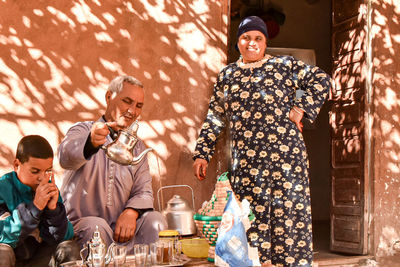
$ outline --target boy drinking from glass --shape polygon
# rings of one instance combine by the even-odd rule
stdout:
[[[78,259],[79,255],[79,248],[74,241],[64,241],[73,238],[73,227],[67,218],[64,206],[52,173],[53,161],[53,151],[46,139],[37,135],[30,135],[22,138],[18,144],[12,172],[3,175],[0,179],[0,266],[55,266],[66,261]]]

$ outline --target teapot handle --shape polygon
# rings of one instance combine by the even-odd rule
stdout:
[[[106,254],[106,258],[105,263],[108,264],[112,261],[114,260],[114,251],[113,247],[117,246],[116,245],[116,243],[114,242],[112,243],[111,243],[107,250]]]
[[[82,265],[84,265],[88,263],[89,263],[90,259],[89,260],[90,254],[89,256],[90,251],[89,248],[89,244],[85,245],[80,251],[80,256],[82,260]],[[84,254],[84,251],[86,251],[87,249],[87,255],[85,258]]]
[[[194,193],[192,187],[191,187],[188,185],[167,185],[169,186],[164,186],[159,188],[157,192],[157,196],[158,202],[159,211],[161,212],[160,198],[159,194],[162,189],[170,188],[181,187],[186,187],[190,188],[192,195],[192,205],[194,212],[195,210]]]

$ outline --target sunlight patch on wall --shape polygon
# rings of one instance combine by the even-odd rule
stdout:
[[[157,121],[151,120],[153,121],[139,121],[139,125],[138,136],[143,140],[152,139],[156,139],[160,136],[158,135],[162,135],[165,133],[165,129],[160,122],[161,121]]]
[[[76,26],[76,25],[73,20],[72,20],[64,13],[51,6],[48,6],[47,9],[50,13],[54,15],[61,21],[69,24],[70,28],[75,28]]]
[[[177,102],[173,102],[172,104],[171,102],[173,109],[174,109],[176,113],[181,114],[179,113],[183,113],[187,111],[186,107],[181,104]]]
[[[180,21],[179,20],[178,16],[174,15],[167,14],[165,11],[166,7],[165,5],[165,1],[161,0],[156,0],[154,5],[150,4],[149,1],[143,1],[141,2],[144,6],[146,10],[148,15],[157,22],[159,23],[168,24],[173,23],[177,23]]]
[[[187,145],[187,141],[186,140],[180,133],[176,132],[172,132],[171,134],[170,132],[170,137],[173,142],[177,145],[183,147]]]
[[[171,45],[170,41],[169,40],[166,36],[161,36],[160,39],[160,41],[165,43],[169,45]]]
[[[188,4],[191,9],[197,14],[205,14],[210,12],[209,5],[205,0],[196,0],[191,3]]]
[[[158,70],[161,81],[162,80],[166,82],[170,82],[171,80],[171,79],[164,71],[160,70]]]
[[[114,61],[115,62],[111,62],[103,58],[99,58],[100,62],[104,67],[106,69],[113,72],[119,72],[117,73],[122,74],[122,69],[120,64]]]
[[[124,29],[120,29],[119,31],[121,35],[122,36],[130,40],[131,38],[131,36],[128,30]]]
[[[147,154],[149,164],[149,168],[151,176],[155,178],[158,182],[164,176],[167,174],[166,166],[164,161],[161,159],[160,158],[157,152],[151,151],[153,152],[151,152]]]
[[[78,103],[80,105],[84,107],[89,110],[95,110],[99,109],[99,105],[95,102],[93,101],[92,97],[88,95],[84,92],[80,90],[81,91],[77,91],[77,90],[73,92],[73,97]]]
[[[34,14],[41,17],[45,15],[44,14],[42,10],[38,9],[34,9],[33,12]]]
[[[176,41],[179,47],[186,51],[192,60],[198,60],[198,54],[205,51],[206,39],[201,31],[197,27],[194,23],[190,22],[181,24],[179,28],[175,30],[171,25],[170,31],[178,36]]]
[[[166,129],[162,121],[158,120],[151,120],[147,123],[144,123],[146,129],[142,131],[146,133],[144,138],[156,138],[160,135],[164,135],[166,131]]]
[[[91,24],[99,26],[104,30],[108,29],[107,28],[105,24],[98,18],[93,14],[92,13],[90,7],[82,0],[74,2],[74,7],[71,8],[71,13],[72,13],[76,16],[76,20],[81,24]]]
[[[397,230],[392,227],[383,227],[382,231],[382,235],[379,238],[379,242],[378,246],[377,255],[375,256],[382,256],[393,255],[397,252],[393,249],[393,244],[400,238],[398,233]]]
[[[186,61],[186,60],[181,57],[180,55],[176,55],[175,60],[178,64],[185,68],[190,72],[193,72],[192,68],[190,66]]]
[[[153,148],[155,152],[152,152],[162,158],[164,160],[168,159],[169,156],[171,156],[170,150],[166,145],[164,142],[155,140],[144,140],[146,144],[146,146]]]
[[[25,26],[25,27],[30,28],[31,28],[31,21],[28,17],[24,16],[22,16],[22,21]]]
[[[113,40],[110,35],[106,32],[97,32],[99,33],[95,33],[95,37],[98,41],[102,42],[106,42],[113,43]]]
[[[103,103],[102,109],[103,108],[105,107],[105,94],[107,90],[108,86],[108,82],[96,82],[95,85],[90,85],[88,89],[89,89],[92,98],[96,99],[99,103]]]
[[[133,67],[138,68],[140,67],[140,65],[136,59],[130,59],[130,63],[131,63]]]
[[[116,24],[116,20],[114,16],[111,14],[107,12],[105,13],[102,14],[102,15],[105,20],[107,20],[107,21],[110,25],[114,25]]]
[[[395,110],[400,107],[400,100],[397,96],[397,93],[391,88],[386,88],[384,97],[381,97],[379,101],[389,110]]]

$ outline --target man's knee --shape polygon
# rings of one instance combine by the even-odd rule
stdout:
[[[159,212],[155,211],[151,211],[144,213],[139,219],[139,225],[138,230],[135,236],[135,243],[149,243],[154,242],[158,240],[158,233],[161,231],[166,229],[167,225],[165,218]]]
[[[7,244],[0,243],[0,266],[4,266],[9,267],[15,266],[15,262],[16,262],[14,251],[12,247]]]
[[[156,211],[151,211],[144,213],[140,219],[143,219],[143,224],[147,227],[153,228],[154,229],[158,232],[162,230],[165,230],[167,226],[167,223],[164,217],[160,212]]]

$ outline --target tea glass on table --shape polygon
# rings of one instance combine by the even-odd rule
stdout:
[[[156,265],[160,265],[164,263],[164,244],[160,242],[154,242],[156,243],[152,243],[149,245],[150,253],[151,264]]]
[[[175,240],[174,242],[173,240],[173,248],[172,259],[172,263],[176,263],[180,262],[181,258],[182,248],[182,244],[179,240]]]
[[[120,267],[125,265],[127,252],[127,247],[122,245],[115,245],[113,248],[113,261],[114,267]]]
[[[134,247],[135,265],[137,267],[145,267],[147,262],[147,257],[149,253],[149,245],[145,244],[135,244]]]

